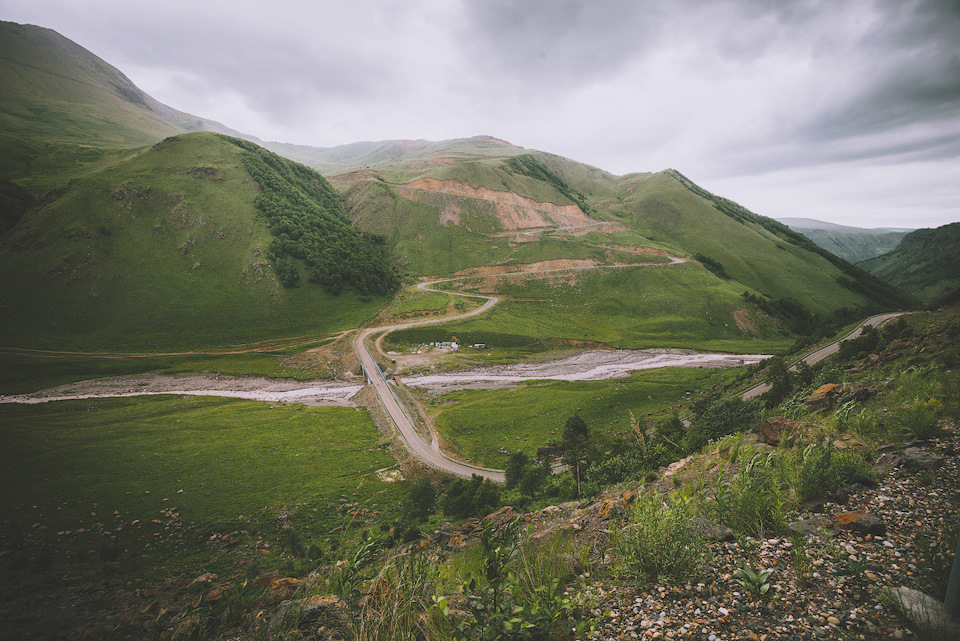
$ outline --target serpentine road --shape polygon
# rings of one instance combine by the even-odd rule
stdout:
[[[903,311],[876,315],[865,320],[846,336],[815,351],[802,359],[806,364],[811,366],[834,354],[838,351],[841,342],[859,337],[866,326],[878,327],[889,320],[903,315]],[[747,400],[760,396],[772,387],[767,383],[760,383],[743,393],[742,400]],[[796,372],[796,364],[789,369]]]
[[[489,276],[470,276],[443,279],[420,283],[416,286],[422,290],[480,299],[485,301],[480,307],[460,315],[364,329],[357,334],[353,341],[354,347],[368,381],[372,386],[379,401],[397,427],[402,442],[409,452],[428,465],[457,476],[468,478],[475,474],[496,482],[505,482],[504,470],[484,468],[450,458],[441,451],[438,442],[427,443],[416,430],[412,421],[375,359],[366,341],[374,335],[419,326],[444,323],[480,315],[492,308],[500,301],[498,297],[449,291],[430,287],[439,283],[477,278],[485,278]],[[846,336],[811,353],[803,359],[810,366],[839,351],[839,342],[859,337],[865,326],[878,326],[903,314],[897,312],[877,315],[865,320]],[[625,265],[596,265],[505,273],[496,276],[536,274],[593,269],[665,266],[686,262],[683,258],[671,257],[671,263],[645,263]],[[764,382],[746,391],[741,398],[745,400],[754,398],[769,390],[770,386]]]
[[[365,329],[360,331],[354,339],[353,344],[367,378],[382,405],[396,425],[403,444],[413,455],[428,465],[458,476],[468,478],[476,474],[500,483],[505,481],[504,471],[476,466],[452,459],[443,453],[436,442],[428,443],[417,432],[414,425],[373,356],[366,340],[374,335],[412,327],[460,320],[485,313],[500,301],[497,297],[477,294],[467,294],[437,289],[430,287],[443,282],[464,280],[470,278],[484,278],[488,276],[476,276],[442,279],[418,284],[418,289],[486,300],[483,305],[467,313],[440,318]],[[496,274],[500,276],[520,274],[538,274],[591,269],[668,266],[685,262],[683,258],[671,257],[671,263],[645,263],[626,265],[596,265]]]

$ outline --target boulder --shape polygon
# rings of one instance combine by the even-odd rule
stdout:
[[[796,434],[800,426],[796,421],[783,417],[776,416],[765,419],[758,424],[755,430],[760,441],[772,446],[777,446],[783,438],[788,438]]]
[[[304,626],[309,626],[315,629],[318,625],[346,633],[349,626],[349,621],[346,604],[338,595],[315,595],[306,598],[282,602],[270,620],[267,636],[271,639],[279,632],[278,628],[290,626],[294,629],[298,629]]]
[[[494,531],[500,530],[516,518],[517,518],[518,514],[512,506],[505,506],[490,514],[483,519],[485,521],[489,521]]]
[[[839,404],[843,405],[850,402],[862,403],[871,398],[874,393],[871,389],[864,387],[849,391],[842,395],[839,400]]]
[[[808,397],[804,404],[807,408],[814,412],[828,409],[832,407],[841,390],[839,386],[835,384],[825,384]]]
[[[857,532],[864,535],[869,534],[883,536],[886,532],[886,525],[881,522],[877,517],[863,510],[855,510],[837,514],[833,516],[833,523],[839,529]]]
[[[916,447],[907,447],[901,453],[901,458],[908,469],[917,470],[925,469],[930,470],[940,469],[944,462],[944,457],[929,451]]]
[[[817,534],[820,529],[831,529],[833,523],[830,518],[820,514],[815,514],[807,518],[794,522],[788,523],[788,528],[795,533],[805,536]]]
[[[702,517],[695,519],[695,526],[706,539],[714,541],[723,541],[730,542],[735,540],[735,535],[732,529],[724,525],[710,521]]]
[[[274,571],[263,574],[255,579],[254,583],[257,587],[261,588],[265,588],[269,586],[273,583],[281,578],[279,572]]]

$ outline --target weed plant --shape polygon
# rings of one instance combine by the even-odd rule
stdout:
[[[708,513],[712,512],[719,520],[737,533],[750,536],[762,537],[766,531],[783,532],[786,528],[786,512],[791,503],[789,487],[783,478],[782,461],[778,455],[771,453],[766,455],[756,454],[741,462],[739,470],[732,478],[728,478],[726,468],[722,469],[716,484],[710,492],[713,500],[707,503],[705,507]]]
[[[435,561],[422,554],[399,554],[387,561],[373,581],[369,594],[363,602],[353,631],[355,641],[400,641],[449,638],[443,621],[434,607],[434,596],[439,582],[439,567]]]
[[[802,502],[817,498],[829,498],[842,488],[857,483],[873,484],[876,479],[876,474],[869,462],[859,452],[837,449],[828,437],[821,442],[809,444],[795,456],[795,469],[796,477],[794,486],[798,499]]]
[[[707,543],[697,516],[696,507],[689,497],[672,494],[664,500],[654,494],[643,494],[638,500],[631,515],[631,522],[615,540],[614,547],[616,555],[614,567],[619,574],[635,579],[640,586],[650,585],[658,581],[681,582],[694,575],[704,567],[707,559]]]
[[[752,564],[744,562],[736,573],[736,580],[739,585],[754,596],[760,599],[768,598],[771,587],[770,578],[773,569],[759,569]]]
[[[482,565],[479,576],[467,575],[463,585],[469,614],[457,618],[447,597],[435,597],[435,611],[451,629],[454,638],[487,641],[521,639],[549,640],[569,633],[578,610],[576,603],[565,594],[563,583],[554,571],[540,572],[528,563],[521,569],[525,579],[519,579],[513,570],[523,555],[518,539],[516,520],[495,532],[488,520],[481,536],[480,550]]]

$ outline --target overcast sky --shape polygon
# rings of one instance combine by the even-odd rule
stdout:
[[[0,0],[0,19],[53,28],[119,68],[141,88],[164,103],[267,140],[329,146],[358,141],[406,138],[438,140],[487,134],[527,147],[559,154],[619,174],[675,168],[708,189],[764,215],[807,217],[865,227],[933,227],[960,220],[960,1],[826,0],[657,0],[395,0],[391,1],[241,0]]]

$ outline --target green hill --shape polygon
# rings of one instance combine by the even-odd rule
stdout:
[[[855,263],[872,258],[893,250],[908,231],[851,227],[807,218],[784,218],[779,221],[808,238],[819,246],[851,263]]]
[[[859,266],[885,281],[915,296],[927,305],[935,305],[943,299],[950,297],[955,298],[960,286],[960,223],[952,223],[933,229],[920,229],[906,235],[895,250],[878,257],[861,262]]]
[[[822,320],[909,305],[909,300],[885,284],[776,221],[751,213],[737,204],[707,192],[675,170],[619,176],[555,155],[526,150],[484,137],[443,143],[409,142],[366,143],[316,152],[314,158],[345,197],[347,213],[360,227],[387,237],[402,268],[411,276],[447,275],[494,264],[504,269],[542,261],[575,260],[606,264],[642,262],[658,251],[692,259],[688,266],[669,268],[676,273],[615,275],[604,271],[573,277],[577,282],[536,293],[515,281],[499,285],[497,291],[513,297],[490,317],[430,332],[457,331],[473,336],[488,336],[495,331],[510,334],[514,343],[526,337],[584,339],[622,346],[652,345],[659,339],[683,347],[706,341],[718,347],[747,349],[748,341],[808,332]]]
[[[41,139],[54,143],[77,143],[88,145],[126,147],[143,145],[171,135],[196,131],[218,131],[222,133],[236,133],[221,124],[176,110],[157,101],[138,88],[121,72],[87,50],[51,29],[0,21],[0,74],[4,79],[4,90],[0,96],[0,132]]]
[[[0,177],[0,200],[6,207],[0,223],[1,317],[8,344],[181,346],[350,325],[367,316],[397,284],[386,256],[392,253],[406,277],[450,275],[470,269],[577,264],[605,266],[661,261],[667,253],[690,260],[654,277],[642,268],[568,275],[562,282],[485,284],[510,296],[488,323],[517,339],[587,339],[614,345],[701,343],[748,350],[751,340],[789,341],[827,319],[905,305],[905,300],[887,286],[782,225],[703,190],[675,170],[619,176],[551,154],[527,150],[488,136],[439,142],[407,141],[365,142],[329,149],[271,143],[271,148],[327,173],[338,194],[320,176],[242,140],[197,134],[146,147],[173,133],[224,127],[165,107],[136,88],[122,73],[53,31],[5,22],[0,27],[0,64],[10,87],[0,98],[0,151],[6,159]]]
[[[232,130],[216,122],[181,112],[158,102],[138,88],[121,72],[92,53],[54,31],[31,25],[0,22],[0,76],[3,80],[3,90],[0,94],[0,192],[4,197],[18,188],[35,198],[72,174],[101,159],[111,159],[118,150],[154,143],[168,136],[197,131],[215,131],[236,135]],[[22,195],[11,210],[4,206],[5,218],[17,218],[30,204]]]
[[[374,314],[397,283],[378,244],[352,227],[343,215],[337,195],[317,173],[248,143],[216,134],[198,133],[169,138],[155,145],[123,152],[114,163],[48,192],[0,241],[0,326],[5,346],[86,348],[106,346],[147,351],[223,344],[353,327]],[[283,287],[277,277],[292,279],[291,273],[301,281],[300,287]]]

